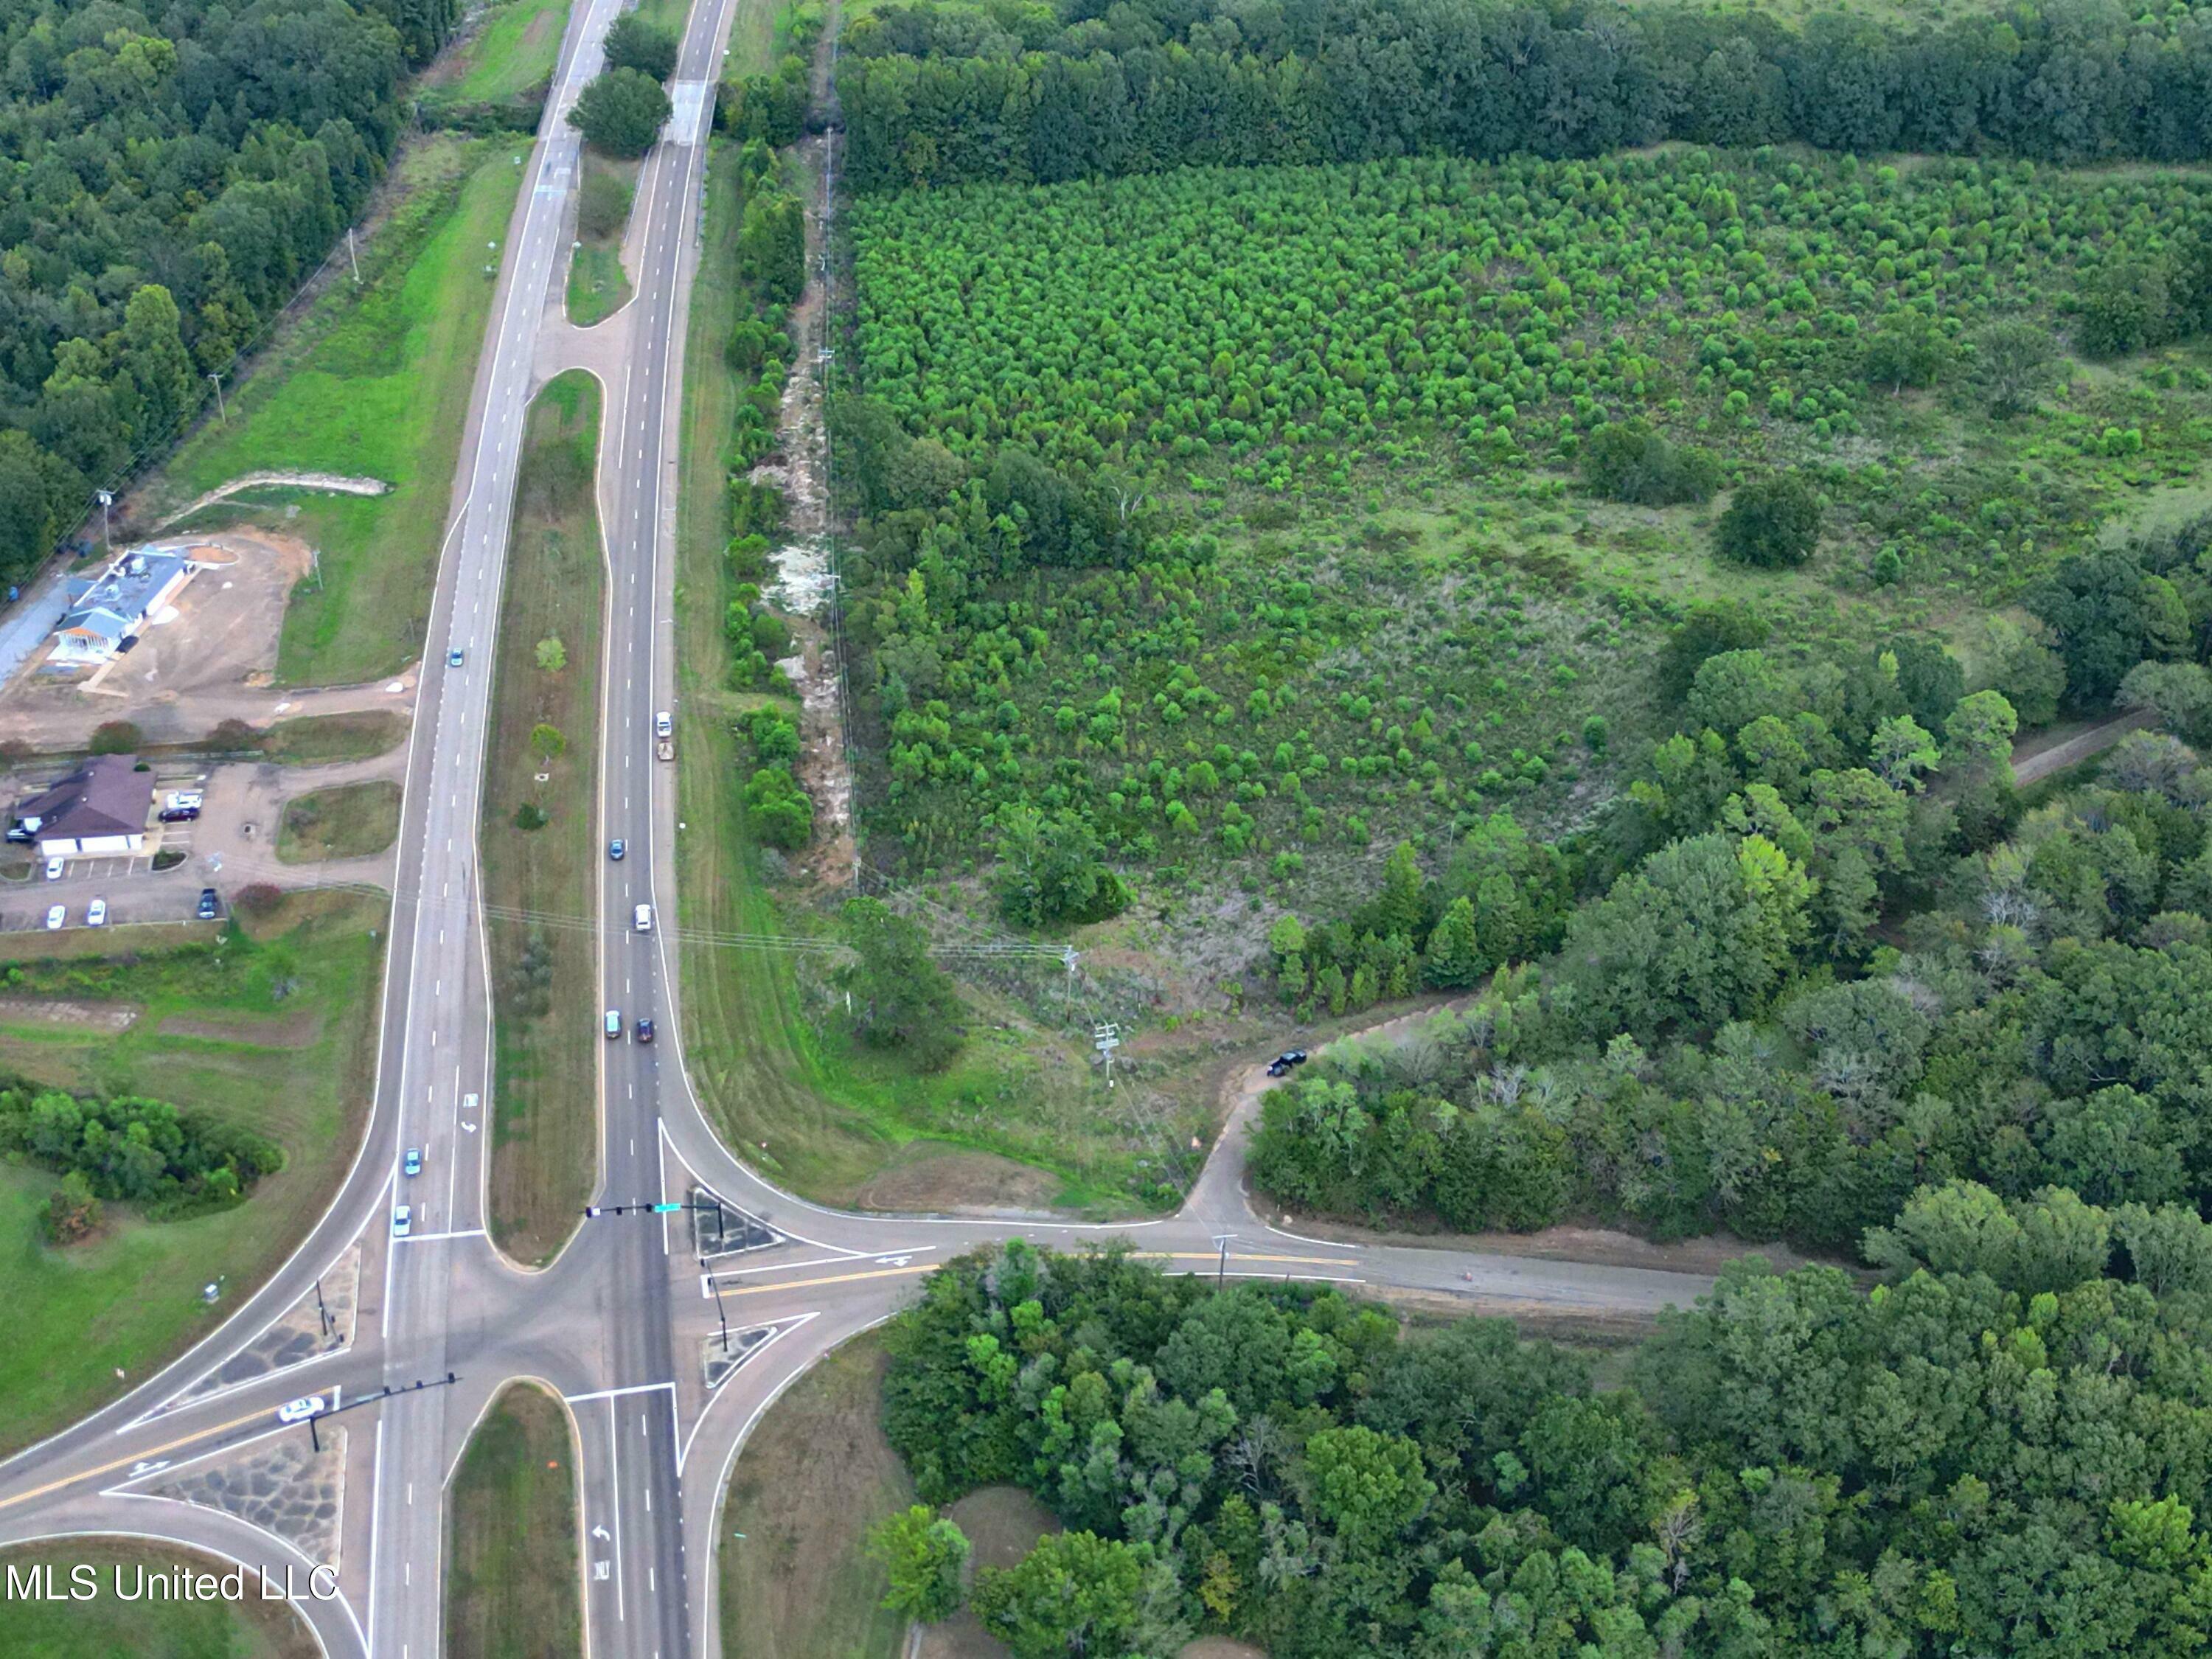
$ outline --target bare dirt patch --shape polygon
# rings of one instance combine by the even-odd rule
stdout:
[[[1269,1659],[1266,1650],[1253,1644],[1219,1636],[1212,1636],[1200,1638],[1188,1644],[1181,1650],[1178,1659]]]
[[[160,1035],[188,1036],[274,1048],[298,1049],[312,1047],[320,1039],[324,1022],[319,1013],[304,1010],[297,1013],[280,1016],[234,1016],[221,1018],[173,1014],[163,1019],[155,1030]]]
[[[271,532],[236,530],[191,540],[196,557],[220,562],[198,573],[179,596],[173,618],[154,623],[132,650],[94,670],[58,673],[45,670],[43,647],[0,695],[0,738],[25,741],[43,750],[76,746],[101,722],[125,719],[138,726],[149,742],[175,742],[202,736],[224,718],[249,716],[250,690],[265,684],[274,665],[286,603],[294,586],[312,566],[311,549],[296,538]]]
[[[969,1573],[983,1568],[1009,1568],[1018,1564],[1042,1536],[1062,1530],[1060,1522],[1030,1494],[1014,1486],[995,1486],[981,1488],[958,1499],[945,1510],[973,1544]],[[973,1613],[964,1610],[948,1621],[923,1628],[915,1650],[918,1659],[1002,1659],[1010,1650],[985,1631]]]
[[[1060,1179],[1047,1171],[981,1152],[949,1150],[924,1153],[868,1181],[857,1193],[856,1200],[860,1207],[888,1211],[963,1214],[1001,1213],[1009,1209],[1043,1212],[1050,1211],[1061,1186]]]
[[[15,1021],[52,1026],[66,1030],[118,1034],[129,1029],[143,1011],[136,1004],[104,1003],[28,998],[0,997],[0,1021]]]

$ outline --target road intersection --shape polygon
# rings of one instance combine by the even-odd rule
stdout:
[[[1711,1281],[1690,1274],[1303,1238],[1253,1214],[1242,1181],[1248,1097],[1176,1216],[1119,1226],[1041,1218],[851,1215],[817,1207],[769,1185],[721,1145],[684,1067],[675,950],[675,768],[653,761],[651,720],[673,705],[675,444],[711,95],[737,0],[696,0],[671,88],[678,114],[645,166],[627,251],[635,295],[585,351],[557,316],[580,155],[564,112],[593,73],[620,0],[578,0],[511,228],[438,581],[407,772],[374,1109],[359,1157],[332,1207],[288,1262],[213,1336],[123,1399],[0,1467],[0,1543],[97,1531],[168,1539],[303,1583],[310,1569],[335,1565],[335,1595],[296,1601],[331,1659],[430,1659],[443,1649],[447,1488],[474,1425],[508,1381],[534,1378],[568,1401],[578,1434],[584,1618],[593,1659],[671,1659],[720,1653],[714,1552],[726,1479],[752,1426],[784,1387],[824,1352],[903,1306],[927,1273],[962,1250],[1018,1237],[1061,1249],[1117,1239],[1172,1270],[1319,1279],[1514,1307],[1639,1314],[1693,1299]],[[604,1007],[655,1019],[662,1041],[606,1042],[600,1054],[600,1206],[549,1267],[526,1271],[502,1257],[486,1231],[493,1018],[476,852],[494,644],[526,406],[551,371],[581,356],[605,384],[599,489],[608,568],[598,827],[629,853],[601,870],[596,925]],[[240,1486],[197,1477],[295,1453],[307,1436],[334,1514],[306,1530],[207,1496]],[[344,1340],[300,1362],[233,1380],[270,1328],[313,1302],[343,1260],[360,1283]],[[277,1424],[279,1404],[313,1393],[333,1407],[311,1428]],[[424,1149],[422,1176],[400,1173],[403,1147]],[[391,1220],[397,1202],[412,1211],[404,1238]]]

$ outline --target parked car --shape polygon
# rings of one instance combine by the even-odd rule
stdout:
[[[641,933],[651,933],[653,925],[653,915],[652,908],[649,904],[641,903],[635,907],[634,921],[635,931]]]
[[[96,927],[106,925],[107,919],[107,907],[104,898],[95,897],[88,905],[86,920],[86,926]]]
[[[403,1160],[403,1174],[410,1178],[421,1174],[423,1161],[420,1148],[410,1146],[405,1150]]]
[[[635,1023],[635,1041],[640,1043],[650,1043],[653,1042],[655,1032],[654,1022],[649,1018],[641,1018]]]
[[[672,716],[668,711],[657,712],[654,717],[654,734],[657,738],[668,738],[672,737]]]
[[[210,887],[201,890],[198,905],[198,918],[201,920],[216,919],[219,910],[219,899],[216,890]]]
[[[51,905],[46,915],[46,925],[48,930],[58,930],[65,925],[66,915],[66,907],[61,904]]]
[[[1281,1052],[1266,1068],[1268,1077],[1280,1077],[1285,1075],[1296,1066],[1305,1062],[1308,1057],[1307,1052],[1300,1048]]]
[[[204,806],[204,791],[173,791],[168,793],[163,802],[163,811],[197,811]]]
[[[58,855],[46,859],[45,868],[45,876],[47,880],[57,880],[62,878],[65,867],[65,860]]]
[[[165,823],[196,821],[201,815],[201,808],[198,805],[188,807],[164,807],[157,815],[158,821]]]
[[[404,1238],[409,1237],[411,1231],[411,1205],[402,1204],[396,1206],[392,1213],[392,1234],[395,1238]]]
[[[328,1403],[324,1396],[317,1395],[297,1398],[279,1407],[277,1416],[281,1424],[296,1425],[328,1410]]]
[[[618,1040],[623,1033],[623,1019],[619,1010],[610,1009],[606,1011],[604,1019],[605,1036],[610,1040]]]
[[[611,861],[620,861],[624,858],[626,852],[626,842],[621,838],[615,838],[609,842],[608,855]]]

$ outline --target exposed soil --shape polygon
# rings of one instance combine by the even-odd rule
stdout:
[[[8,997],[0,999],[0,1019],[53,1025],[71,1030],[118,1034],[129,1028],[143,1011],[137,1005]]]
[[[949,1150],[925,1154],[873,1177],[854,1194],[856,1206],[864,1209],[951,1214],[1002,1214],[1010,1210],[1048,1214],[1061,1185],[1059,1178],[1047,1171],[981,1152]]]
[[[216,487],[163,520],[154,533],[246,489],[267,486],[304,488],[362,496],[376,496],[389,493],[394,486],[388,482],[371,477],[312,471],[268,471],[248,473]]]
[[[159,1034],[198,1037],[276,1048],[305,1048],[313,1046],[322,1036],[322,1017],[310,1010],[294,1014],[274,1016],[236,1016],[224,1019],[175,1014],[164,1018],[157,1028]]]
[[[1219,1636],[1202,1638],[1186,1645],[1181,1651],[1178,1659],[1269,1659],[1266,1650],[1249,1644]]]

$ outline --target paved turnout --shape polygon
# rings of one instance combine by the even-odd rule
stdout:
[[[744,1251],[699,1260],[685,1216],[611,1216],[586,1223],[551,1267],[533,1274],[503,1261],[483,1234],[491,1030],[475,848],[493,646],[526,410],[546,372],[578,156],[564,111],[597,67],[619,0],[579,0],[507,245],[434,606],[407,781],[374,1113],[359,1159],[332,1208],[290,1261],[213,1337],[116,1404],[0,1467],[0,1542],[95,1528],[166,1537],[298,1578],[315,1563],[289,1542],[238,1517],[151,1497],[148,1486],[303,1430],[276,1425],[274,1407],[296,1395],[323,1395],[348,1432],[337,1596],[300,1602],[331,1659],[428,1659],[442,1651],[445,1486],[478,1415],[508,1378],[538,1378],[568,1401],[580,1448],[584,1603],[593,1659],[667,1659],[720,1653],[713,1559],[725,1479],[754,1422],[791,1378],[838,1342],[896,1311],[933,1266],[973,1245],[1017,1237],[1063,1247],[1119,1237],[1174,1270],[1319,1279],[1475,1299],[1488,1306],[1644,1314],[1705,1289],[1702,1277],[1529,1259],[1328,1243],[1268,1226],[1251,1213],[1242,1183],[1243,1118],[1232,1121],[1181,1214],[1137,1225],[838,1214],[780,1193],[733,1158],[708,1127],[684,1069],[675,969],[674,768],[653,759],[652,720],[672,708],[675,441],[709,99],[736,0],[696,0],[671,88],[678,115],[643,169],[629,250],[635,297],[611,321],[599,489],[609,574],[599,833],[628,842],[626,860],[601,865],[598,921],[604,1007],[655,1020],[660,1040],[602,1046],[600,1203],[680,1200],[702,1184],[761,1224]],[[213,1392],[200,1386],[301,1300],[358,1238],[365,1244],[359,1326],[343,1350]],[[726,1376],[706,1364],[726,1321],[745,1357]],[[398,1161],[406,1146],[425,1149],[425,1174],[404,1179]],[[410,1205],[410,1236],[394,1239],[392,1205]]]

